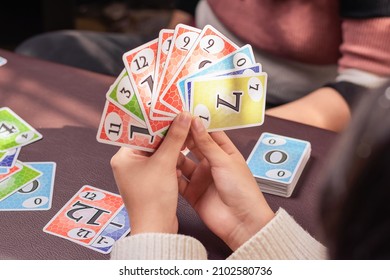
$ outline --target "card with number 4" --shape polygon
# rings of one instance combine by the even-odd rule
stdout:
[[[290,197],[307,162],[310,157],[311,151],[311,147],[310,142],[302,140],[269,133],[263,133],[256,144],[247,160],[248,165],[259,185],[261,190],[264,192],[281,196]]]
[[[73,241],[73,242],[84,245],[91,245],[108,224],[121,210],[123,206],[122,196],[87,185],[82,187],[49,222],[44,228],[44,232]]]
[[[14,112],[10,108],[4,107],[0,109],[0,151],[4,151],[15,148],[23,146],[36,141],[42,138],[42,135],[38,132],[30,125],[26,122]]]

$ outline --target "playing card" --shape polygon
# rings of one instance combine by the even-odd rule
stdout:
[[[177,114],[162,104],[159,100],[160,95],[165,89],[171,80],[185,58],[189,51],[193,46],[196,40],[201,32],[201,30],[187,25],[182,24],[178,24],[175,29],[174,34],[172,40],[173,43],[170,50],[167,55],[166,62],[161,75],[156,81],[157,86],[154,92],[152,103],[152,111],[169,116],[172,118]]]
[[[7,63],[7,59],[5,59],[5,58],[0,56],[0,67],[6,64]]]
[[[4,151],[15,148],[23,146],[36,141],[42,138],[42,135],[10,109],[6,107],[2,107],[4,108],[0,108],[0,151]]]
[[[0,174],[4,174],[9,173],[10,169],[11,168],[1,167],[0,168]]]
[[[44,228],[44,232],[64,238],[80,244],[87,245],[91,244],[97,238],[107,225],[117,214],[122,209],[123,203],[120,195],[116,194],[90,186],[86,185],[80,189],[48,223]]]
[[[5,180],[1,182],[0,183],[0,201],[4,200],[6,198],[18,190],[22,188],[36,179],[42,175],[43,174],[39,171],[22,163],[19,161],[14,165],[21,168],[21,170],[9,177]]]
[[[154,80],[152,92],[152,99],[151,103],[152,105],[154,100],[158,94],[157,89],[157,84],[160,78],[163,71],[166,60],[169,52],[171,48],[174,30],[168,29],[162,29],[159,33],[157,55],[154,76]],[[150,115],[149,117],[154,120],[171,120],[172,118],[158,113],[153,111],[151,106]]]
[[[221,33],[208,24],[202,31],[195,42],[193,47],[189,51],[184,60],[168,84],[165,90],[161,93],[161,97],[159,99],[161,103],[169,108],[177,114],[184,110],[184,100],[177,88],[176,82],[182,78],[200,69],[233,52],[238,49],[238,46],[236,45]],[[156,103],[156,108],[158,111],[158,108]]]
[[[130,223],[128,215],[125,207],[123,206],[119,213],[113,218],[99,235],[92,243],[93,244],[86,246],[89,248],[104,254],[110,253],[115,242],[120,239],[126,236],[130,231]]]
[[[145,123],[141,123],[124,112],[116,106],[108,101],[106,101],[105,107],[102,116],[97,135],[97,141],[103,143],[111,144],[113,145],[130,147],[130,148],[152,152],[158,147],[162,139],[159,135],[150,135],[149,131]]]
[[[0,182],[1,182],[20,171],[21,171],[22,167],[21,164],[15,164],[13,167],[9,168],[5,168],[4,172],[6,170],[8,171],[0,174]]]
[[[256,65],[249,66],[245,68],[242,68],[238,70],[232,70],[232,69],[219,72],[214,72],[211,74],[206,75],[200,77],[208,77],[227,76],[231,76],[245,74],[261,73],[262,68],[260,64],[254,64]],[[190,79],[189,78],[185,87],[186,96],[185,101],[186,99],[186,106],[190,112],[191,104],[190,105],[191,94],[192,80]]]
[[[0,167],[5,167],[9,168],[14,166],[18,157],[20,150],[20,148],[16,148],[14,149],[8,150],[8,151],[4,153],[3,157],[0,160]]]
[[[168,29],[163,29],[159,32],[158,45],[156,61],[154,76],[154,81],[155,81],[153,85],[152,96],[157,90],[157,82],[160,78],[162,74],[168,54],[171,48],[174,30]]]
[[[310,156],[311,147],[310,142],[293,138],[283,136],[270,133],[263,133],[256,144],[247,160],[248,165],[254,176],[260,183],[260,187],[262,191],[286,196],[290,196],[295,185],[306,163]],[[290,186],[290,189],[286,188],[286,186]]]
[[[245,45],[245,46],[218,60],[213,63],[208,65],[201,69],[194,72],[180,79],[177,84],[179,91],[186,103],[187,110],[189,110],[188,97],[188,93],[185,92],[186,81],[198,77],[210,75],[215,74],[213,73],[229,70],[244,68],[255,63],[254,55],[252,49],[250,45]]]
[[[191,81],[191,105],[190,112],[194,115],[200,117],[204,125],[208,131],[225,130],[243,127],[248,127],[261,125],[264,120],[266,89],[267,77],[265,73],[256,73],[254,74],[245,74],[229,76],[209,77],[203,77],[195,79]]]
[[[34,180],[0,202],[0,211],[26,211],[47,210],[51,208],[54,182],[56,166],[56,162],[24,162],[25,165],[29,166],[42,173],[42,176]]]
[[[154,80],[154,75],[157,52],[158,39],[156,39],[126,53],[123,56],[123,60],[130,78],[133,88],[141,107],[147,128],[152,135],[161,134],[168,128],[172,121],[160,121],[149,119],[152,96],[151,97]]]
[[[132,86],[126,69],[123,69],[119,76],[113,84],[108,91],[106,95],[107,100],[108,100],[114,104],[133,118],[140,122],[146,122],[144,117],[140,106]]]

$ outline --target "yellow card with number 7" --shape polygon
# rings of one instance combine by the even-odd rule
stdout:
[[[230,76],[212,77],[204,77],[191,80],[186,85],[189,92],[191,92],[191,105],[190,112],[195,116],[199,116],[208,131],[226,130],[231,129],[247,127],[258,126],[263,123],[265,110],[267,74],[263,72],[261,73],[255,73]]]

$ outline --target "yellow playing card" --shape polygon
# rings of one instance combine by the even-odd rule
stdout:
[[[188,92],[191,92],[191,105],[190,112],[194,115],[200,117],[208,131],[225,130],[245,127],[258,126],[262,124],[264,120],[266,93],[267,74],[263,72],[257,73],[215,77],[204,77],[195,79],[188,81],[187,86]]]

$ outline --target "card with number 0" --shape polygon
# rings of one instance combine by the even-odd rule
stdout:
[[[30,183],[26,185],[2,201],[0,203],[0,211],[26,211],[49,210],[51,207],[54,183],[56,166],[56,162],[24,162],[24,164],[35,169],[42,173],[42,176],[34,180]]]

